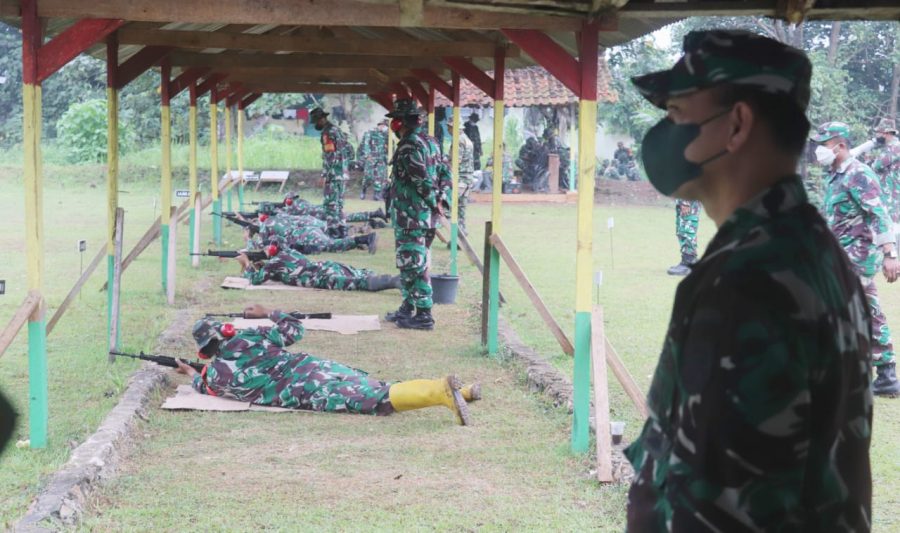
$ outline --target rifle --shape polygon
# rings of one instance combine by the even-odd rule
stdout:
[[[245,227],[255,232],[259,232],[259,225],[238,218],[234,216],[229,216],[223,213],[213,213],[214,215],[219,216],[227,220],[240,226]]]
[[[285,208],[285,201],[280,202],[258,201],[254,202],[250,202],[251,205],[261,205],[268,204],[276,208]],[[299,198],[300,196],[299,194],[295,194],[287,197],[284,199],[290,198],[293,200]]]
[[[118,356],[123,356],[153,362],[162,366],[174,368],[178,368],[175,358],[170,356],[146,354],[142,351],[138,354],[132,354],[115,351],[109,351],[110,354]],[[205,366],[204,364],[197,362],[189,362],[184,360],[180,360],[184,363],[187,364],[199,372],[202,372]]]
[[[263,261],[269,258],[264,251],[219,251],[209,250],[205,253],[190,253],[190,255],[219,257],[224,258],[235,258],[241,255],[246,255],[251,262]]]
[[[300,320],[307,319],[331,319],[333,314],[329,312],[323,313],[312,313],[290,312],[288,314],[295,318]],[[249,318],[242,312],[240,313],[209,313],[204,316],[208,317],[242,318],[246,319]]]
[[[246,218],[257,218],[259,214],[259,211],[247,212],[239,211],[241,212],[222,212],[221,215],[226,218],[236,218],[239,216]]]

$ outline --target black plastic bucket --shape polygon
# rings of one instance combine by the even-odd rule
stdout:
[[[459,276],[444,274],[442,275],[435,275],[431,276],[432,287],[433,291],[433,302],[436,304],[454,304],[456,299],[459,281]]]

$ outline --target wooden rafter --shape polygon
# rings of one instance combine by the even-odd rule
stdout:
[[[335,94],[368,94],[379,91],[383,88],[379,85],[363,84],[324,84],[302,83],[272,83],[263,81],[255,84],[248,84],[247,89],[252,92],[273,93],[312,93]]]
[[[493,57],[494,45],[490,43],[457,41],[414,41],[410,42],[370,39],[361,37],[349,38],[328,38],[310,39],[304,36],[271,34],[258,35],[243,33],[163,30],[133,30],[126,27],[119,31],[120,44],[170,46],[177,48],[201,50],[212,49],[251,50],[265,52],[321,53],[343,55],[434,57],[453,55],[469,57]],[[512,57],[516,57],[519,50],[511,50]]]
[[[339,65],[345,68],[389,68],[396,69],[419,68],[428,68],[440,63],[433,59],[392,56],[371,57],[316,54],[282,54],[278,55],[262,54],[242,54],[230,52],[213,54],[182,52],[172,52],[172,66],[187,67],[207,67],[219,70],[228,70],[236,68],[329,68]]]
[[[122,88],[153,66],[159,63],[171,50],[167,47],[152,46],[150,47],[145,47],[131,57],[118,67],[117,82],[118,88]]]
[[[429,84],[429,86],[441,93],[449,99],[453,98],[453,87],[432,71],[427,69],[413,69],[412,73],[421,80]]]

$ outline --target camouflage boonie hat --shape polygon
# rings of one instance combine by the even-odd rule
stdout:
[[[218,321],[206,318],[197,321],[193,327],[192,334],[199,347],[201,350],[209,344],[213,339],[224,340],[224,338],[221,334],[220,331],[222,323]]]
[[[689,32],[683,40],[684,55],[671,69],[634,77],[631,81],[645,98],[658,107],[665,109],[667,98],[686,95],[697,91],[726,83],[757,88],[762,92],[775,95],[783,95],[793,100],[803,112],[807,109],[810,97],[811,62],[802,51],[761,35],[741,30],[707,30]]]
[[[386,116],[392,118],[403,118],[409,116],[418,116],[421,114],[416,105],[414,100],[410,98],[406,98],[402,99],[399,99],[394,102],[394,109],[385,115]]]
[[[327,117],[330,113],[325,112],[322,108],[316,107],[310,113],[310,117],[312,121],[317,121],[321,118]]]
[[[819,126],[814,134],[810,137],[812,141],[819,143],[824,142],[835,137],[841,137],[849,139],[850,135],[850,129],[848,125],[842,122],[832,121],[823,124]]]
[[[878,123],[875,129],[876,132],[886,132],[893,133],[895,136],[898,132],[896,124],[894,120],[889,118],[882,118]]]

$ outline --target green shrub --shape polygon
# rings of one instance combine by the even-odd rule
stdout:
[[[77,163],[90,163],[105,162],[107,154],[107,103],[105,99],[93,99],[80,103],[72,104],[57,123],[58,145],[63,148],[68,162]],[[132,130],[120,120],[119,125],[119,150],[121,154],[127,152],[131,145],[130,141],[134,138]]]

